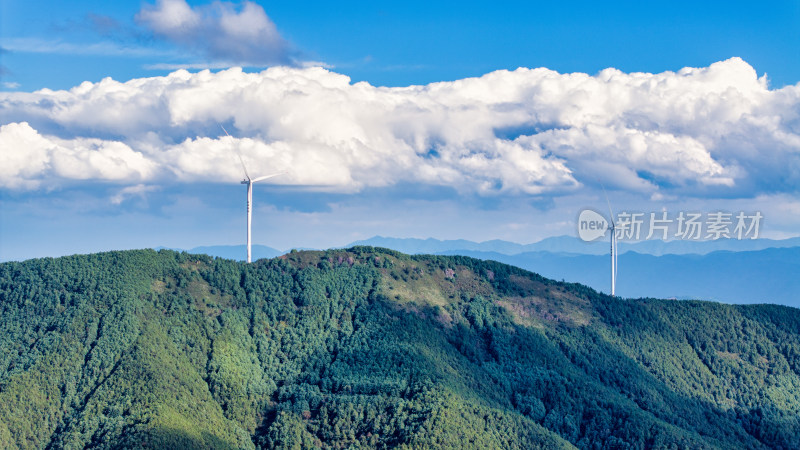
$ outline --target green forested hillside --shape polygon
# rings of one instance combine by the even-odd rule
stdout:
[[[462,257],[409,256],[386,250],[358,246],[347,251],[299,252],[250,264],[168,251],[128,251],[0,264],[0,448],[432,448],[800,448],[800,310],[769,305],[737,306],[700,302],[613,299],[580,285],[559,283],[510,266]]]

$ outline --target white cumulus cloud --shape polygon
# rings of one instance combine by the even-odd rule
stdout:
[[[157,165],[122,142],[91,138],[63,139],[42,136],[27,123],[23,122],[7,124],[0,127],[0,186],[8,188],[37,188],[45,181],[51,179],[122,181],[134,181],[151,178],[157,169]]]
[[[492,72],[481,77],[399,88],[377,87],[322,68],[274,67],[254,74],[237,69],[191,73],[182,69],[163,77],[81,84],[68,91],[0,92],[0,186],[32,190],[43,178],[112,181],[134,185],[164,182],[233,182],[243,177],[235,152],[241,153],[252,176],[285,171],[274,183],[320,186],[344,192],[403,183],[449,186],[461,192],[563,195],[598,180],[611,187],[635,191],[648,196],[752,196],[777,192],[796,193],[800,187],[800,84],[775,90],[745,62],[735,57],[706,67],[654,74],[622,72],[609,68],[593,76],[580,73],[562,74],[543,68]],[[180,2],[158,2],[158,29],[190,28],[206,19]],[[234,137],[226,137],[218,125],[224,124]]]
[[[122,203],[126,200],[132,197],[139,197],[144,198],[147,193],[159,189],[155,186],[150,186],[142,184],[136,184],[138,185],[129,186],[122,188],[118,193],[111,197],[110,202],[115,205],[118,205]]]
[[[137,22],[147,28],[155,35],[197,52],[216,61],[246,65],[265,65],[289,62],[289,46],[279,33],[275,25],[260,5],[247,1],[243,2],[240,8],[229,2],[216,1],[210,5],[193,8],[184,0],[157,0],[155,4],[145,4],[136,17]]]

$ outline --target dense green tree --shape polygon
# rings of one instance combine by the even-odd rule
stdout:
[[[150,250],[116,252],[0,264],[0,448],[466,448],[800,448],[800,310],[772,305],[735,306],[705,302],[610,298],[581,285],[555,282],[511,266],[462,257],[410,256],[383,249],[360,247],[322,252],[298,252],[248,265],[202,255]]]

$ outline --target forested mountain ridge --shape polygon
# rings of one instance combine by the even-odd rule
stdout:
[[[409,256],[383,249],[356,247],[345,250],[298,252],[251,264],[169,251],[126,251],[0,264],[0,448],[338,448],[342,447],[641,448],[800,448],[800,310],[772,305],[735,306],[705,302],[613,299],[580,285],[556,282],[512,266],[457,256]]]

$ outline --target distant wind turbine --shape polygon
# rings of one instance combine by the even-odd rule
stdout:
[[[253,178],[250,177],[247,171],[246,166],[241,155],[237,149],[236,152],[241,164],[246,178],[240,182],[247,185],[247,263],[251,263],[251,234],[252,212],[252,194],[253,184],[276,176],[284,174],[284,172],[280,172],[269,175]],[[228,137],[232,137],[228,133],[224,126],[220,125],[223,130]]]
[[[610,240],[611,273],[611,296],[615,297],[615,291],[617,272],[617,245],[616,226],[614,220],[614,216],[607,193],[604,187],[601,183],[608,206],[610,217],[610,224],[609,229],[611,233]]]

